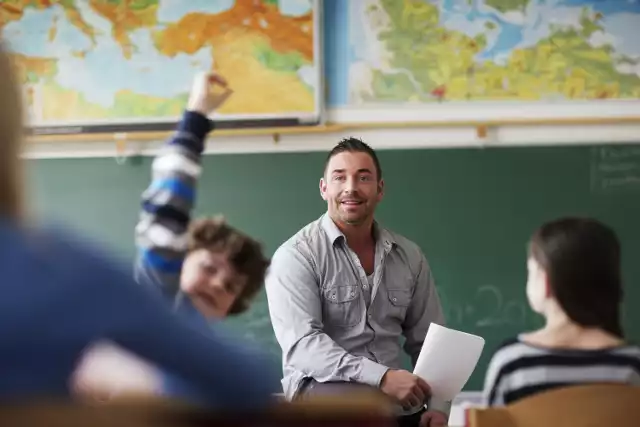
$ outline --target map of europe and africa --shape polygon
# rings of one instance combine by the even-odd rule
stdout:
[[[637,100],[640,95],[640,0],[323,0],[339,3],[345,29],[327,19],[321,25],[320,0],[6,0],[0,2],[0,29],[18,67],[29,112],[29,121],[32,126],[108,123],[149,122],[176,119],[184,107],[192,76],[199,70],[214,70],[226,78],[235,93],[218,112],[221,118],[258,118],[296,117],[307,120],[319,117],[325,101],[324,86],[345,88],[344,105],[327,105],[331,107],[388,106],[407,104],[502,102],[528,102]],[[347,66],[331,67],[337,59],[323,53],[321,39],[328,40],[343,37],[331,44],[346,46]]]

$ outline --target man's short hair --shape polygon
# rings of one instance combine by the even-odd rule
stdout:
[[[324,169],[325,174],[331,158],[343,152],[362,152],[368,154],[373,160],[375,166],[378,182],[382,177],[382,171],[379,160],[375,151],[367,144],[360,139],[353,137],[349,137],[341,140],[329,153],[326,159]]]
[[[266,273],[270,263],[269,259],[264,256],[261,244],[252,238],[231,226],[222,217],[204,218],[193,221],[188,232],[188,252],[200,249],[205,249],[214,253],[224,253],[237,273],[246,277],[247,281],[234,302],[228,314],[232,315],[239,314],[247,310],[255,296],[263,286]]]

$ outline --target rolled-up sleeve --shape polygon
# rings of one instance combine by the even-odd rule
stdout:
[[[310,256],[304,254],[299,246],[288,242],[277,250],[273,257],[266,283],[266,289],[271,319],[276,338],[283,351],[284,364],[319,382],[338,381],[356,382],[378,387],[388,368],[364,357],[359,357],[349,354],[323,331],[322,308],[319,283]]]

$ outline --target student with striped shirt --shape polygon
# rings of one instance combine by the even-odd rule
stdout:
[[[203,319],[219,319],[231,314],[239,314],[248,308],[252,299],[262,287],[269,262],[262,252],[261,245],[250,237],[225,223],[222,218],[203,218],[191,222],[192,211],[195,204],[197,182],[201,172],[201,155],[204,150],[206,137],[215,124],[206,117],[222,105],[231,93],[222,77],[214,74],[203,74],[196,78],[187,110],[176,133],[152,164],[152,183],[142,195],[142,209],[136,229],[136,242],[139,252],[135,268],[136,279],[139,283],[146,284],[158,289],[170,300],[178,297],[176,304],[187,311],[196,311]],[[221,94],[212,90],[213,85],[221,86],[225,89]]]
[[[485,399],[489,406],[505,405],[538,393],[556,388],[587,383],[626,383],[640,386],[640,348],[625,342],[620,320],[620,306],[623,298],[620,265],[620,246],[614,231],[594,219],[566,218],[547,223],[535,232],[529,244],[527,294],[531,308],[546,319],[545,327],[537,331],[523,334],[503,344],[494,355],[489,365],[485,382]]]
[[[213,123],[207,117],[227,99],[231,92],[222,77],[206,73],[196,76],[186,111],[175,134],[152,164],[152,181],[142,196],[142,209],[136,229],[138,256],[135,266],[135,278],[140,285],[148,287],[153,293],[160,294],[181,314],[203,327],[213,320],[244,312],[263,284],[269,261],[263,254],[259,243],[229,225],[222,218],[203,218],[191,222],[192,211],[195,204],[197,182],[201,172],[201,158],[207,134],[213,129]],[[103,398],[122,392],[136,392],[181,395],[185,389],[181,380],[172,375],[159,372],[152,366],[108,343],[100,343],[89,352],[77,374],[76,388],[81,395]],[[222,87],[223,91],[214,91],[214,86]]]

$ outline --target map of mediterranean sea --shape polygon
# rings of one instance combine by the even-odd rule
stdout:
[[[640,3],[636,0],[363,0],[350,2],[351,59],[349,65],[349,100],[350,104],[407,103],[427,103],[449,101],[573,101],[616,99],[637,100],[640,96]]]
[[[134,123],[168,123],[176,120],[184,108],[193,77],[198,71],[215,70],[227,80],[234,93],[218,113],[221,119],[251,121],[296,120],[313,121],[319,114],[319,76],[315,1],[311,0],[5,0],[0,3],[0,30],[12,53],[23,81],[31,126],[53,127],[79,125],[84,130],[97,126],[135,128]]]

